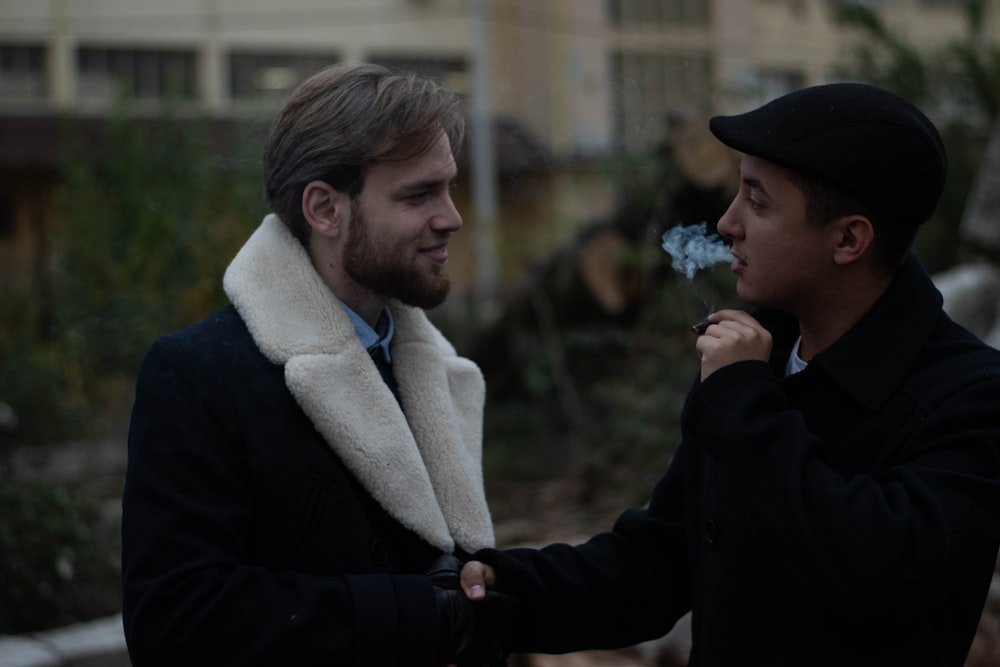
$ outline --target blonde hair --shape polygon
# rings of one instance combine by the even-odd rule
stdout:
[[[453,153],[458,153],[464,134],[464,118],[459,97],[436,81],[411,72],[394,71],[377,65],[340,63],[324,69],[304,81],[292,94],[274,120],[263,149],[263,171],[265,194],[269,206],[304,245],[308,242],[310,228],[302,214],[301,199],[305,185],[319,179],[354,198],[363,188],[366,167],[377,162],[413,159],[429,149],[443,133],[449,138]]]

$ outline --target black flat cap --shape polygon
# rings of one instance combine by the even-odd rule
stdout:
[[[936,128],[922,112],[905,98],[882,88],[860,83],[834,83],[805,88],[778,98],[754,110],[738,115],[712,117],[709,123],[712,133],[723,143],[739,151],[827,181],[841,188],[875,211],[902,224],[917,226],[928,220],[935,210],[945,182],[947,163],[945,148]]]

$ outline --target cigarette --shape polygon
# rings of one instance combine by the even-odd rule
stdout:
[[[697,323],[690,326],[691,331],[699,336],[705,334],[706,330],[711,325],[707,318],[706,318]]]

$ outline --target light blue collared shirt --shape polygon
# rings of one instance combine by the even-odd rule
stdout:
[[[390,345],[394,332],[394,319],[387,305],[383,310],[376,324],[376,328],[371,327],[367,322],[348,306],[341,301],[341,305],[350,318],[357,334],[363,346],[371,352],[374,347],[378,346],[384,355],[385,360],[391,364]]]
[[[804,360],[799,356],[799,352],[802,339],[800,335],[795,343],[787,361],[785,371],[786,377],[802,371],[808,366],[808,362]]]

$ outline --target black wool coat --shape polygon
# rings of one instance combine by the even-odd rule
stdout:
[[[843,665],[962,666],[976,630],[1000,546],[1000,355],[950,320],[941,310],[941,297],[913,255],[886,293],[846,335],[814,358],[805,371],[785,378],[784,365],[797,334],[797,323],[776,312],[755,313],[775,336],[772,363],[745,361],[721,369],[691,390],[682,417],[683,441],[646,509],[625,511],[611,530],[580,546],[554,545],[541,550],[484,551],[474,556],[497,567],[497,587],[520,596],[526,612],[511,631],[510,644],[520,650],[554,652],[625,646],[664,635],[681,615],[692,609],[692,667]]]
[[[360,666],[435,665],[439,623],[433,591],[423,573],[442,552],[463,553],[492,544],[492,531],[482,488],[480,453],[484,383],[474,363],[458,356],[421,311],[391,303],[396,324],[392,351],[401,404],[395,400],[360,342],[347,315],[319,281],[300,246],[276,219],[268,218],[227,270],[225,286],[233,304],[194,326],[159,339],[148,352],[140,369],[129,437],[129,459],[123,503],[123,557],[124,623],[132,665],[356,665]]]

